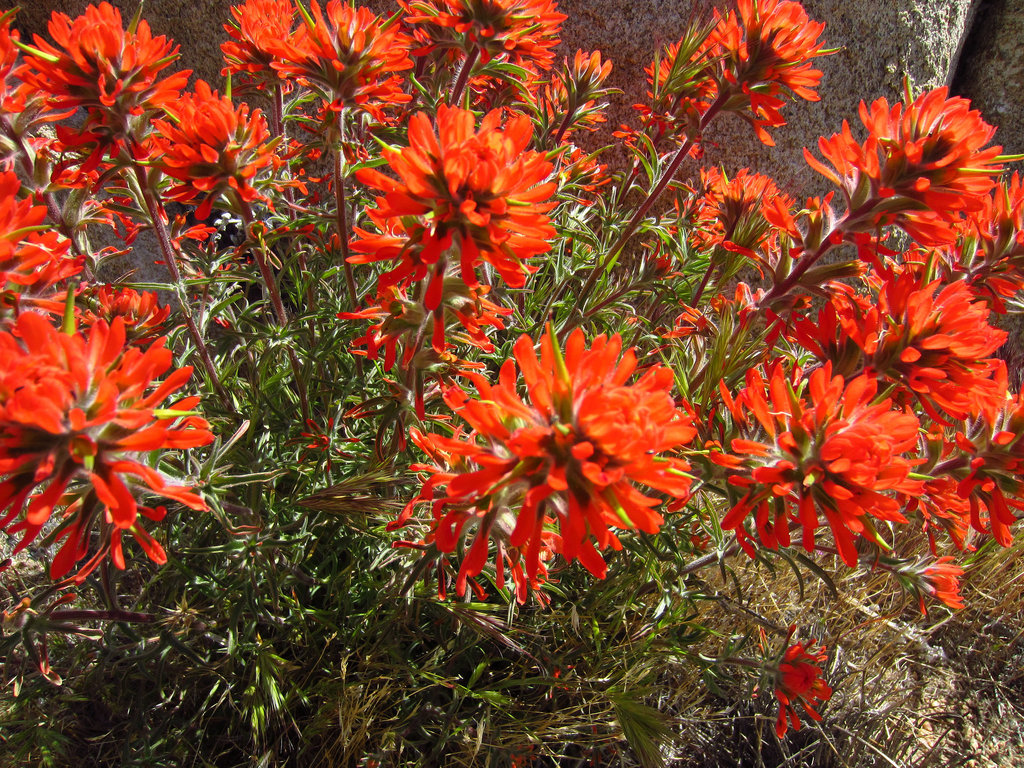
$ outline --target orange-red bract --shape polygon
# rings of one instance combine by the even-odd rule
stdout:
[[[942,87],[922,94],[908,104],[897,103],[891,107],[883,97],[868,106],[861,101],[860,117],[869,134],[865,142],[856,141],[846,120],[840,133],[819,140],[819,150],[831,168],[816,159],[808,150],[803,151],[808,164],[844,189],[852,205],[847,230],[873,231],[878,225],[895,223],[924,245],[938,245],[954,239],[954,226],[962,212],[980,210],[1003,167],[998,157],[1002,147],[988,145],[995,131],[964,98],[948,97],[948,88]]]
[[[796,708],[799,704],[806,716],[817,721],[822,719],[816,708],[831,697],[832,690],[822,678],[821,665],[827,661],[826,647],[817,645],[815,639],[805,643],[801,642],[789,646],[778,666],[775,688],[775,695],[781,705],[776,723],[776,733],[781,739],[786,733],[790,722],[796,731],[802,727]]]
[[[462,280],[470,287],[477,286],[476,269],[483,262],[489,263],[511,287],[521,287],[530,268],[524,261],[550,249],[555,232],[545,214],[555,203],[548,202],[557,184],[546,181],[553,169],[542,153],[527,150],[533,132],[528,116],[515,116],[502,126],[500,111],[493,111],[484,117],[477,132],[473,112],[441,105],[438,111],[436,132],[425,112],[414,115],[409,121],[409,146],[400,150],[385,150],[384,155],[398,180],[373,169],[361,169],[356,175],[359,181],[384,193],[367,213],[381,233],[357,229],[358,239],[351,246],[358,253],[349,260],[354,263],[394,260],[399,263],[381,277],[381,285],[405,286],[428,277],[424,304],[432,311],[438,307],[448,266],[457,259]]]
[[[138,516],[160,521],[167,510],[137,500],[143,495],[166,497],[198,511],[207,509],[205,502],[191,488],[173,483],[144,459],[147,452],[196,447],[213,441],[207,422],[191,413],[200,398],[187,397],[167,409],[164,401],[187,382],[192,368],[175,369],[162,383],[153,381],[171,367],[172,354],[160,340],[144,350],[126,345],[124,322],[118,317],[111,326],[100,320],[83,333],[70,335],[57,330],[41,314],[23,313],[9,332],[0,332],[0,461],[0,529],[23,535],[15,551],[23,549],[37,536],[58,506],[66,508],[56,538],[63,543],[52,561],[51,577],[63,577],[88,553],[94,528],[100,528],[101,547],[76,575],[80,580],[108,554],[116,566],[124,568],[121,536],[127,530],[155,563],[167,561],[162,547],[142,526]]]
[[[193,94],[186,94],[166,107],[174,120],[155,120],[155,130],[151,138],[155,166],[179,182],[167,192],[169,199],[187,204],[202,198],[195,216],[201,220],[209,217],[212,206],[222,194],[232,194],[248,204],[262,197],[252,184],[258,172],[273,163],[273,150],[266,122],[260,109],[250,113],[248,105],[234,107],[228,97],[221,97],[200,79]]]
[[[915,461],[905,455],[916,447],[919,422],[914,414],[894,409],[891,399],[874,400],[878,388],[874,379],[864,375],[847,383],[841,376],[832,376],[830,363],[810,373],[806,394],[798,394],[778,364],[772,367],[766,380],[756,368],[748,372],[747,385],[734,399],[723,386],[720,390],[737,424],[759,427],[763,435],[732,439],[729,453],[712,453],[711,460],[727,469],[729,483],[745,493],[722,520],[723,529],[735,531],[741,544],[753,556],[744,521],[752,512],[759,542],[770,548],[790,545],[790,521],[799,522],[803,529],[803,545],[809,552],[814,550],[814,534],[821,512],[829,523],[842,559],[851,567],[857,563],[854,534],[871,534],[872,518],[896,522],[907,522],[891,492],[916,496],[922,491],[922,482],[909,477]]]
[[[160,73],[177,57],[178,47],[164,37],[153,37],[147,22],[142,19],[134,31],[125,31],[120,11],[106,1],[97,6],[89,5],[82,15],[72,20],[65,14],[55,11],[47,27],[53,44],[36,35],[34,39],[35,53],[29,52],[17,72],[27,86],[47,95],[47,106],[69,113],[81,106],[89,112],[84,127],[78,131],[58,125],[58,136],[66,146],[98,144],[91,161],[99,162],[101,150],[133,135],[132,120],[162,109],[167,102],[174,100],[187,83],[190,71],[179,72],[161,80]]]
[[[268,50],[274,57],[271,65],[283,79],[294,78],[297,82],[318,92],[329,110],[337,112],[347,108],[361,108],[380,120],[384,115],[384,107],[411,101],[411,96],[403,91],[400,73],[414,66],[409,56],[410,37],[400,32],[394,20],[383,21],[365,7],[355,7],[339,0],[329,0],[324,13],[316,0],[312,0],[312,16],[303,12],[303,21],[292,34],[276,42],[267,39]]]
[[[623,353],[621,338],[597,336],[588,350],[581,330],[575,330],[568,339],[564,356],[550,334],[542,340],[539,360],[530,337],[522,335],[514,345],[515,360],[505,361],[496,386],[474,372],[466,374],[479,392],[476,398],[454,385],[444,392],[445,401],[473,431],[449,437],[412,431],[413,441],[439,464],[423,466],[432,475],[392,528],[406,523],[420,503],[428,503],[434,515],[428,540],[442,553],[454,552],[464,538],[472,540],[459,572],[458,591],[463,594],[467,579],[480,573],[488,559],[492,539],[497,547],[499,561],[513,551],[515,562],[524,562],[527,579],[535,581],[541,569],[541,548],[549,548],[571,561],[577,559],[594,575],[602,579],[607,569],[599,550],[622,547],[612,528],[657,532],[663,522],[657,498],[640,493],[637,483],[677,499],[687,499],[691,482],[686,460],[662,455],[686,445],[696,433],[689,413],[677,407],[671,394],[673,375],[666,367],[651,367],[635,384],[627,384],[638,364],[633,351]],[[528,393],[524,400],[518,392],[517,362]],[[519,585],[518,600],[526,600],[526,583]]]

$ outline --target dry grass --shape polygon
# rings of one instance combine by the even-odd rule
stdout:
[[[816,766],[866,768],[873,766],[999,768],[1024,765],[1024,563],[1020,541],[1006,551],[990,543],[971,558],[962,589],[968,608],[952,613],[939,605],[923,618],[915,601],[900,593],[885,573],[850,572],[840,565],[830,572],[840,593],[836,597],[822,581],[804,583],[803,593],[792,570],[740,566],[736,572],[750,611],[802,627],[805,636],[815,636],[831,649],[827,676],[835,692],[823,711],[825,719],[779,741],[773,732],[773,701],[767,696],[746,705],[701,692],[695,676],[682,682],[686,694],[673,702],[681,742],[669,763],[680,766]],[[749,625],[734,602],[715,607],[716,614],[703,621],[724,631],[742,632]],[[727,592],[728,586],[720,582],[714,587]]]

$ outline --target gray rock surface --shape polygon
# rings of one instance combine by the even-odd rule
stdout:
[[[970,99],[990,123],[997,125],[996,141],[1002,144],[1007,153],[1024,153],[1024,0],[980,0],[953,84],[954,91]],[[1024,171],[1024,163],[1016,162],[1013,167]]]

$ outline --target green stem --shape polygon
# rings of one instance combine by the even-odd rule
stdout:
[[[289,319],[281,297],[277,281],[270,264],[264,240],[255,236],[254,231],[255,220],[250,204],[239,197],[238,201],[248,239],[253,245],[252,253],[256,261],[264,283],[267,287],[279,326],[283,329],[287,328]],[[294,350],[289,345],[287,352],[298,392],[303,418],[307,422],[311,417],[307,389],[303,378],[301,365]]]
[[[723,92],[709,108],[702,117],[698,128],[679,148],[656,184],[646,197],[604,257],[591,271],[578,296],[576,307],[578,308],[590,293],[599,277],[607,268],[636,230],[650,209],[671,182],[678,169],[706,127],[725,105],[729,97],[729,92]]]

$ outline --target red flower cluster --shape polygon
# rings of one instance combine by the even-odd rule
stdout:
[[[819,511],[830,524],[842,560],[852,567],[858,561],[853,534],[873,534],[872,518],[906,523],[899,501],[886,493],[895,492],[915,496],[921,492],[922,483],[909,477],[915,462],[904,455],[916,447],[919,423],[914,414],[893,409],[892,400],[876,398],[876,381],[864,375],[846,383],[841,376],[832,376],[830,363],[813,371],[807,380],[807,395],[799,394],[778,365],[773,366],[766,381],[756,368],[747,373],[747,386],[734,399],[722,384],[720,391],[737,425],[760,426],[764,439],[733,438],[730,453],[713,452],[710,460],[728,469],[728,482],[745,493],[722,520],[722,528],[735,531],[739,541],[750,556],[755,555],[743,522],[752,512],[759,541],[770,549],[790,545],[790,520],[802,525],[804,548],[813,552]]]
[[[806,644],[799,642],[788,647],[778,666],[775,687],[775,695],[781,705],[776,724],[776,733],[780,739],[787,733],[789,722],[796,731],[802,727],[796,708],[798,703],[805,715],[816,721],[820,721],[821,717],[816,708],[831,697],[832,690],[822,678],[821,665],[827,661],[827,649],[823,646],[818,647],[815,639]]]
[[[409,146],[400,150],[384,150],[391,169],[401,178],[397,181],[373,169],[362,169],[355,174],[360,182],[385,193],[367,213],[382,234],[356,229],[359,238],[351,246],[359,254],[348,259],[354,264],[397,259],[400,264],[380,277],[381,286],[405,286],[429,276],[424,299],[428,310],[439,307],[450,259],[457,254],[462,279],[468,287],[477,287],[476,267],[487,261],[511,287],[521,287],[530,269],[522,261],[551,249],[548,240],[556,234],[544,213],[556,204],[548,202],[557,184],[545,181],[553,169],[542,153],[527,150],[533,132],[528,116],[516,116],[502,127],[498,110],[485,115],[477,132],[473,112],[441,105],[437,118],[437,134],[425,113],[416,114],[409,120]]]
[[[981,208],[968,213],[967,218],[959,227],[960,237],[958,242],[946,249],[947,263],[941,266],[948,268],[950,281],[962,276],[970,283],[973,291],[988,300],[997,311],[1005,312],[1004,298],[1013,297],[1024,285],[1024,186],[1019,173],[1015,172],[1008,181],[1000,181],[995,187],[992,194],[981,199]]]
[[[80,261],[70,257],[68,240],[46,226],[47,210],[45,206],[35,204],[31,198],[20,198],[21,182],[14,172],[2,172],[0,176],[0,319],[5,315],[4,307],[26,302],[39,304],[32,299],[51,299],[55,287],[62,281],[79,273],[81,269]]]
[[[757,261],[761,260],[758,252],[771,246],[777,239],[777,231],[770,226],[763,213],[764,208],[781,206],[788,209],[794,204],[792,198],[781,193],[772,178],[742,169],[730,179],[716,167],[701,171],[701,186],[705,194],[697,200],[691,244],[703,252],[719,245],[730,251],[743,254]]]
[[[155,120],[151,143],[154,165],[167,175],[180,182],[166,192],[169,199],[184,203],[193,203],[197,198],[203,197],[195,216],[200,220],[208,218],[213,205],[222,195],[237,196],[238,200],[250,203],[262,197],[253,186],[253,181],[260,170],[272,164],[274,157],[267,124],[260,109],[250,113],[248,105],[235,108],[228,97],[221,97],[200,79],[193,94],[186,94],[166,107],[173,120]]]
[[[479,392],[476,400],[454,385],[445,392],[445,402],[473,428],[470,435],[449,437],[412,432],[415,444],[445,466],[420,467],[431,473],[418,497],[412,501],[392,528],[405,524],[419,503],[429,503],[433,512],[430,540],[444,553],[454,552],[469,527],[475,526],[472,543],[459,571],[458,592],[464,593],[467,578],[480,573],[488,558],[490,540],[494,539],[501,560],[512,555],[513,564],[525,561],[526,577],[534,583],[541,572],[541,548],[548,547],[571,561],[577,559],[594,575],[603,579],[607,566],[598,551],[622,546],[610,527],[657,532],[664,518],[656,511],[659,499],[641,494],[633,483],[639,483],[681,500],[690,493],[689,465],[681,459],[660,456],[689,442],[696,433],[689,414],[677,408],[670,393],[674,378],[668,368],[650,368],[635,385],[626,384],[638,364],[632,351],[622,352],[621,338],[598,336],[588,351],[581,330],[569,337],[564,357],[551,333],[542,341],[539,361],[532,340],[523,334],[513,348],[529,394],[526,403],[517,392],[516,362],[504,363],[496,387],[479,374],[467,374]],[[517,578],[519,601],[526,600],[526,582]],[[556,526],[557,534],[545,529],[550,523]]]
[[[292,34],[275,42],[268,37],[263,39],[274,58],[271,64],[282,79],[290,78],[320,94],[329,110],[336,112],[355,107],[365,110],[378,120],[383,119],[385,106],[406,103],[412,98],[402,90],[400,72],[413,67],[409,56],[410,38],[398,30],[394,19],[383,21],[366,8],[353,6],[339,0],[330,0],[326,7],[326,17],[317,0],[312,1],[312,17],[300,6],[305,22]],[[249,10],[247,6],[240,9],[244,14]]]
[[[224,76],[243,75],[253,78],[258,88],[264,88],[266,76],[276,72],[272,66],[277,59],[274,51],[279,50],[281,42],[290,39],[294,33],[294,23],[297,11],[293,0],[247,0],[243,4],[230,8],[233,22],[223,26],[231,39],[220,45],[226,65],[222,71]],[[290,81],[283,80],[281,85],[288,86]]]
[[[178,48],[164,37],[153,37],[147,22],[142,19],[133,31],[125,31],[120,12],[106,1],[97,6],[91,5],[73,21],[63,13],[55,12],[47,26],[53,45],[36,36],[34,49],[30,50],[17,73],[27,87],[47,95],[47,106],[68,114],[78,108],[86,108],[88,115],[82,130],[73,131],[60,124],[57,128],[58,138],[69,147],[98,143],[91,162],[98,163],[103,149],[110,147],[112,153],[116,143],[134,137],[133,121],[143,125],[147,117],[177,98],[179,91],[186,86],[190,72],[185,70],[160,80],[160,74],[177,56]]]
[[[862,101],[859,114],[870,135],[863,143],[855,141],[846,120],[840,133],[819,140],[819,149],[831,169],[805,150],[806,162],[842,188],[851,204],[847,231],[874,231],[879,225],[896,224],[921,243],[934,246],[954,239],[954,226],[963,211],[979,211],[1002,168],[999,146],[987,146],[995,131],[963,97],[948,98],[948,89],[943,87],[925,93],[906,106],[899,103],[891,107],[884,98],[876,100],[869,109]]]
[[[770,147],[775,144],[764,128],[785,125],[780,113],[787,92],[806,100],[818,100],[816,88],[823,74],[811,65],[811,59],[830,53],[819,39],[825,24],[811,21],[800,3],[789,0],[737,0],[737,11],[721,15],[716,8],[712,26],[694,29],[679,41],[667,47],[660,57],[646,69],[652,106],[636,105],[646,126],[656,126],[656,138],[666,132],[692,139],[698,138],[711,109],[736,113],[751,123],[758,137]],[[630,140],[630,130],[618,134]]]
[[[994,414],[986,415],[966,434],[958,433],[955,444],[961,453],[951,456],[937,466],[934,472],[938,474],[947,471],[954,477],[958,477],[957,494],[969,502],[971,524],[978,532],[990,532],[1000,545],[1009,546],[1012,542],[1011,526],[1018,520],[1013,510],[1024,511],[1024,409],[1024,394],[1019,393]]]
[[[642,123],[656,142],[665,134],[685,139],[694,137],[699,131],[700,121],[718,94],[709,37],[710,29],[693,31],[679,41],[669,44],[645,70],[650,90],[646,93],[652,105],[635,104],[634,108],[640,115]],[[639,137],[635,130],[624,125],[612,135],[624,139],[627,146],[637,150]]]
[[[152,380],[169,370],[173,354],[159,341],[144,351],[126,345],[124,322],[117,318],[111,326],[100,320],[83,334],[62,334],[40,315],[24,312],[9,332],[0,332],[0,453],[0,529],[24,534],[15,551],[21,551],[36,537],[57,506],[64,506],[66,519],[55,537],[65,540],[51,563],[51,577],[63,577],[87,554],[93,529],[99,525],[104,545],[76,574],[80,580],[109,553],[115,565],[124,568],[121,535],[129,531],[154,562],[166,562],[164,550],[138,522],[139,515],[158,521],[167,513],[163,506],[151,507],[136,500],[139,493],[166,497],[197,511],[207,509],[204,501],[188,487],[170,484],[162,473],[143,461],[147,452],[207,445],[213,438],[205,421],[189,413],[198,403],[198,397],[187,397],[168,410],[160,407],[167,397],[181,388],[191,375],[191,368],[178,369],[154,388]],[[20,523],[8,525],[23,513]]]
[[[935,422],[943,424],[996,410],[1004,403],[1005,387],[994,377],[1002,363],[992,356],[1006,339],[1006,332],[988,325],[989,310],[983,301],[975,300],[967,284],[961,281],[941,286],[937,281],[924,285],[910,270],[882,278],[874,301],[837,286],[828,304],[821,310],[816,321],[806,319],[798,324],[798,340],[823,360],[831,360],[838,373],[848,376],[864,372],[896,387],[901,403],[916,398]]]
[[[597,125],[606,120],[597,101],[608,92],[603,86],[612,70],[612,61],[602,59],[600,51],[595,51],[588,54],[578,50],[572,63],[566,62],[565,72],[554,72],[551,82],[545,88],[539,103],[540,108],[551,125],[553,142],[558,144],[575,129],[595,130]]]
[[[456,49],[468,53],[477,49],[484,63],[496,57],[527,68],[549,69],[554,57],[552,50],[559,42],[560,25],[568,17],[557,12],[557,5],[551,0],[399,0],[406,14],[404,22],[414,28],[414,37],[419,46],[415,55],[424,55],[434,50]]]
[[[108,325],[112,325],[116,318],[122,318],[127,341],[138,346],[147,346],[153,343],[165,332],[171,309],[168,305],[160,306],[157,294],[153,292],[139,292],[129,287],[116,288],[109,285],[102,285],[93,292],[91,305],[81,312],[80,318],[82,325],[91,326],[102,320]]]
[[[812,66],[810,59],[830,53],[819,39],[825,25],[810,20],[801,3],[788,0],[737,0],[737,14],[729,13],[722,17],[716,16],[719,20],[709,39],[713,50],[723,61],[723,78],[733,90],[725,110],[738,110],[741,105],[749,106],[751,122],[759,138],[769,147],[775,143],[764,129],[786,124],[779,111],[784,103],[783,87],[804,100],[818,101],[816,90],[823,73]]]

